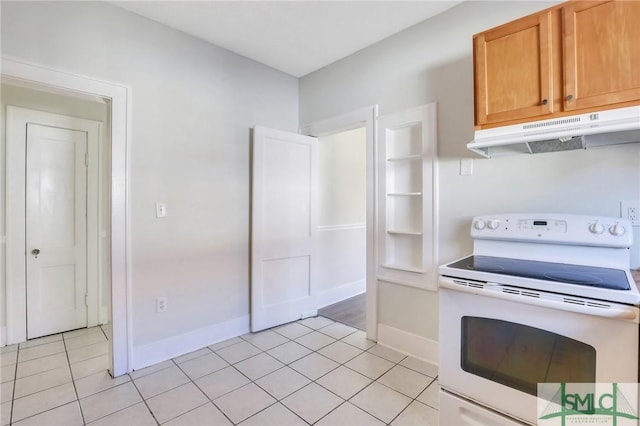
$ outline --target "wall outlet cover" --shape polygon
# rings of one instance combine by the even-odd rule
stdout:
[[[640,200],[626,200],[620,202],[620,217],[631,221],[633,226],[640,226]]]

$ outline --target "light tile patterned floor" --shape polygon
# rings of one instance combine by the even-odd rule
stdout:
[[[269,425],[278,426],[318,424],[323,426],[406,425],[438,425],[438,387],[436,367],[367,340],[363,331],[316,316],[266,331],[234,338],[114,379],[106,373],[108,344],[105,332],[99,327],[55,335],[0,349],[1,372],[0,403],[1,425],[148,425]]]

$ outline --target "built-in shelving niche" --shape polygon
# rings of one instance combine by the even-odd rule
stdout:
[[[419,287],[436,288],[433,280],[436,258],[435,219],[434,174],[436,136],[436,112],[435,103],[426,106],[380,118],[379,125],[379,231],[378,274],[381,279]]]

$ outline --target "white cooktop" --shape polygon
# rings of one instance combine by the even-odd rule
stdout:
[[[474,254],[440,267],[440,275],[583,297],[636,305],[640,303],[640,294],[629,269],[629,249],[633,242],[630,222],[624,219],[592,216],[549,214],[500,214],[474,217],[471,228],[471,235],[474,239]]]

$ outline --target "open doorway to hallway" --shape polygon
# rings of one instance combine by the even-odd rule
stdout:
[[[367,164],[366,127],[361,127],[318,137],[318,243],[317,247],[318,277],[318,314],[363,330],[366,329],[366,294],[367,194],[366,176]]]
[[[366,292],[364,296],[366,309],[365,328],[367,338],[376,342],[378,333],[378,285],[376,273],[376,211],[376,161],[375,132],[378,113],[378,105],[373,105],[303,126],[300,130],[300,134],[324,138],[351,131],[360,132],[364,135],[364,151],[360,150],[360,155],[364,162],[364,191],[365,213],[364,229],[360,228],[360,232],[365,236],[363,248],[365,269],[364,279]],[[341,285],[334,286],[334,291],[324,291],[324,297],[318,297],[317,308],[322,308],[358,294],[355,290],[350,294],[346,289],[357,288],[357,284],[342,286],[354,281],[343,281]],[[319,262],[316,270],[335,275],[343,271],[330,271],[330,265]],[[344,180],[334,179],[334,186],[343,187],[347,185]],[[350,222],[341,228],[346,231],[358,222]],[[339,228],[339,224],[325,225]],[[359,240],[359,244],[363,244],[363,240]],[[336,216],[326,216],[334,219]],[[318,230],[317,234],[323,233]]]

